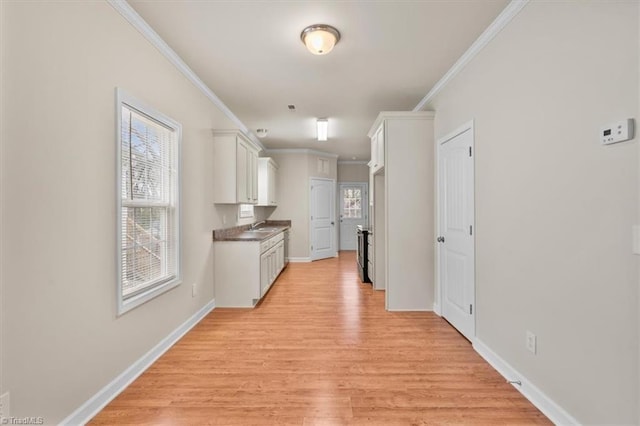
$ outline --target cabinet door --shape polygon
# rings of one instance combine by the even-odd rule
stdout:
[[[371,167],[373,171],[376,171],[378,166],[377,159],[378,148],[377,147],[377,132],[371,139]]]
[[[271,264],[270,269],[271,274],[270,281],[272,284],[275,279],[277,273],[276,264],[276,253],[275,248],[271,250],[270,260]]]
[[[384,122],[379,128],[376,133],[376,155],[377,169],[384,167],[385,159],[385,143],[384,126]]]
[[[250,201],[251,193],[249,176],[250,170],[250,147],[243,141],[239,139],[237,143],[236,164],[237,168],[236,171],[237,201],[240,203],[249,203]]]
[[[249,150],[250,158],[250,169],[248,175],[250,179],[250,202],[254,204],[258,202],[258,153],[252,149]]]
[[[370,167],[369,174],[369,190],[368,188],[369,196],[369,205],[372,206],[374,205],[374,198],[375,194],[374,187],[374,180],[373,167]],[[370,217],[370,223],[372,223],[371,214]]]
[[[281,241],[278,246],[278,270],[281,271],[284,267],[284,241]]]
[[[263,297],[270,284],[269,261],[269,257],[268,253],[263,253],[260,258],[260,296]]]
[[[277,205],[276,182],[276,177],[277,171],[274,165],[270,163],[268,165],[268,203],[271,205]]]

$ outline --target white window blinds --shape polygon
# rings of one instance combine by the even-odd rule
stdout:
[[[120,104],[120,168],[119,259],[120,263],[119,304],[121,312],[161,293],[155,290],[179,283],[179,199],[178,194],[179,158],[178,153],[179,125],[173,124],[171,120],[125,100]]]

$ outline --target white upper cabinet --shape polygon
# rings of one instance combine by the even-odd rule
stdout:
[[[384,168],[385,152],[385,142],[384,121],[379,124],[375,131],[370,133],[371,143],[371,160],[370,164],[371,172],[374,173]]]
[[[266,158],[258,158],[258,206],[277,206],[277,180],[278,166],[273,159],[264,157]]]
[[[225,204],[258,204],[258,158],[259,148],[238,131],[214,131],[214,157],[213,166],[214,180],[213,184],[214,192],[214,203]]]

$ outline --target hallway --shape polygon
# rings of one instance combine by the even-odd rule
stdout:
[[[93,425],[132,424],[297,425],[540,424],[550,424],[548,420],[479,356],[467,341],[443,320],[431,312],[417,313],[385,312],[383,292],[374,292],[369,284],[361,284],[356,273],[354,252],[341,252],[340,257],[311,263],[289,264],[261,304],[254,309],[216,309],[201,322],[92,420]]]

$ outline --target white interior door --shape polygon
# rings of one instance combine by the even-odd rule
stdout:
[[[475,333],[475,265],[474,242],[474,189],[473,124],[469,123],[451,136],[438,142],[438,219],[439,225],[438,240],[439,284],[442,315],[469,340],[473,340]]]
[[[356,250],[357,242],[356,227],[359,225],[365,226],[367,222],[368,207],[367,194],[367,183],[340,183],[339,188],[339,250]]]
[[[310,224],[311,260],[316,260],[333,257],[337,254],[336,247],[335,204],[335,181],[322,179],[311,179],[310,186]]]

